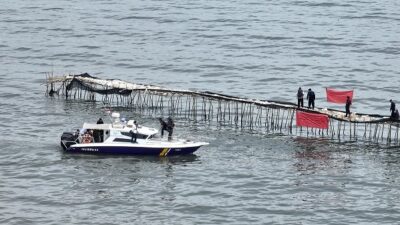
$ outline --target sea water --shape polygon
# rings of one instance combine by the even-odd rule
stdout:
[[[67,0],[49,1],[2,0],[0,10],[0,127],[0,224],[271,224],[396,224],[400,219],[400,149],[356,143],[336,143],[326,139],[254,134],[231,127],[197,124],[181,119],[175,120],[177,137],[211,142],[190,157],[154,157],[73,155],[63,153],[59,143],[60,133],[78,128],[84,122],[95,122],[100,117],[106,118],[100,103],[45,97],[45,73],[64,74],[88,73],[106,79],[120,79],[133,82],[194,90],[211,91],[248,98],[279,100],[295,102],[298,87],[314,89],[316,96],[316,107],[343,109],[343,106],[325,103],[325,87],[356,91],[352,111],[389,115],[389,98],[399,102],[400,4],[395,0],[341,1],[308,0],[302,1],[227,1],[223,0],[175,1],[98,0],[86,1]],[[148,126],[159,127],[156,118],[127,110],[121,114]]]

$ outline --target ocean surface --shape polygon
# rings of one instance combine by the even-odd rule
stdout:
[[[137,224],[392,224],[400,223],[400,149],[349,143],[334,143],[323,139],[254,134],[231,128],[196,125],[178,119],[175,133],[179,137],[211,142],[193,155],[186,157],[155,157],[72,155],[63,153],[58,141],[62,132],[77,128],[84,122],[94,122],[100,117],[105,117],[101,103],[68,100],[45,97],[45,73],[64,74],[78,74],[86,72],[98,77],[195,90],[210,91],[244,97],[295,102],[297,87],[312,88],[316,93],[316,107],[343,108],[325,102],[325,88],[355,89],[353,111],[389,115],[389,98],[400,104],[400,2],[396,0],[362,0],[346,1],[332,0],[266,1],[244,0],[240,1],[212,0],[185,1],[157,0],[141,1],[129,0],[38,0],[34,1],[2,0],[0,6],[0,224],[94,224],[98,225]],[[159,127],[155,118],[129,111],[121,111],[123,115],[148,126]]]

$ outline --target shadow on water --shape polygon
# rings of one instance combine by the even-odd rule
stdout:
[[[68,153],[62,152],[61,159],[65,160],[69,160],[71,159],[76,160],[91,161],[96,160],[94,161],[109,160],[118,160],[122,163],[128,163],[133,164],[147,162],[145,163],[167,164],[178,165],[182,165],[195,162],[200,161],[200,157],[194,154],[175,156],[164,157],[154,156],[145,156],[123,155],[97,154]]]
[[[105,155],[75,154],[67,153],[63,153],[61,157],[61,163],[68,173],[76,174],[74,180],[91,179],[105,184],[105,186],[117,186],[121,183],[129,184],[131,186],[135,186],[142,182],[146,183],[150,179],[154,181],[159,185],[174,185],[172,180],[179,171],[186,170],[187,166],[189,169],[191,164],[198,164],[200,161],[198,156],[194,155],[190,155],[166,157],[151,156]]]

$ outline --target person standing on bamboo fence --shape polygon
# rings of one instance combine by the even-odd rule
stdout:
[[[297,93],[298,104],[298,108],[303,107],[304,103],[303,99],[304,95],[304,94],[300,86]]]
[[[396,105],[394,101],[391,99],[390,98],[390,102],[391,104],[390,106],[391,116],[395,115],[394,114],[396,109]]]
[[[312,89],[310,88],[309,87],[307,95],[308,105],[308,109],[312,108],[313,110],[315,106],[315,95],[314,91],[310,90]]]
[[[347,96],[345,108],[346,109],[346,113],[345,117],[347,117],[348,114],[350,116],[351,115],[350,108],[351,104],[352,104],[351,100],[349,96]]]

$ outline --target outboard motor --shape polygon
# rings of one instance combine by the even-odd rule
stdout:
[[[63,132],[62,136],[61,137],[61,141],[75,141],[77,137],[74,133],[70,132]]]
[[[62,136],[61,137],[61,141],[60,143],[64,150],[65,150],[71,146],[71,145],[76,144],[77,144],[78,135],[74,133],[70,132],[63,132]]]

